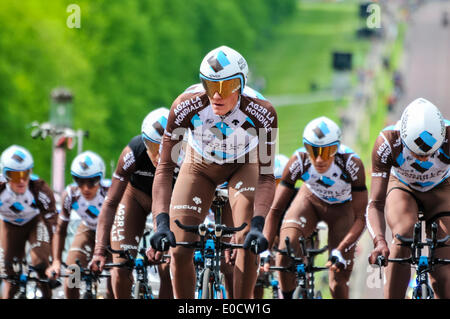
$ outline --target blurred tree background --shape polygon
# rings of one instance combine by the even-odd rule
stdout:
[[[35,160],[35,173],[50,182],[51,166],[51,140],[31,139],[29,124],[34,121],[48,122],[51,89],[62,86],[68,88],[74,93],[74,129],[90,130],[90,137],[84,140],[84,148],[98,152],[104,159],[107,166],[107,175],[111,176],[110,161],[115,163],[121,151],[133,136],[139,134],[142,120],[149,111],[160,106],[170,106],[173,100],[188,86],[198,81],[198,70],[202,58],[211,49],[224,44],[235,48],[249,60],[262,48],[270,45],[272,28],[295,12],[296,0],[232,0],[216,1],[194,0],[95,0],[70,0],[46,1],[34,0],[16,1],[0,1],[0,150],[12,144],[22,145],[31,151]],[[65,10],[73,2],[81,8],[81,28],[69,28],[66,23],[71,13]],[[76,148],[67,153],[67,167],[76,155]],[[70,181],[69,169],[65,179]]]

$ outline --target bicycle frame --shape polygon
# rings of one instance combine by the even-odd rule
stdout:
[[[194,233],[200,236],[200,240],[195,242],[177,242],[178,246],[197,249],[198,253],[194,254],[194,263],[197,272],[196,285],[197,297],[202,299],[217,298],[220,293],[226,299],[225,287],[221,284],[221,274],[220,269],[222,254],[222,250],[229,248],[242,248],[242,245],[224,242],[220,239],[225,235],[231,234],[243,229],[247,226],[246,222],[237,228],[230,227],[220,224],[214,225],[214,230],[210,229],[204,224],[187,226],[182,224],[176,219],[176,225],[186,231]],[[205,284],[211,284],[212,290],[211,296],[205,293]]]
[[[298,292],[298,298],[303,299],[315,299],[314,273],[319,271],[328,270],[326,267],[318,267],[314,266],[314,260],[315,256],[325,251],[329,248],[326,246],[320,249],[310,248],[306,248],[306,240],[302,237],[298,238],[304,257],[295,257],[290,246],[289,237],[285,237],[286,250],[282,250],[274,249],[279,253],[288,257],[292,262],[290,266],[284,267],[270,267],[270,270],[274,270],[291,272],[296,274],[297,282],[297,287],[295,291]],[[316,234],[313,233],[312,237],[310,237],[313,248]]]
[[[133,287],[134,299],[156,299],[153,295],[151,287],[149,284],[148,275],[148,271],[147,269],[150,265],[146,252],[147,245],[146,244],[146,237],[151,233],[148,231],[143,234],[143,245],[137,252],[137,257],[133,257],[128,249],[126,250],[115,250],[108,248],[109,251],[113,254],[119,254],[120,257],[126,259],[126,261],[122,263],[117,263],[105,264],[105,268],[120,267],[126,267],[132,270],[134,269],[136,273],[136,277],[135,282]]]
[[[422,221],[418,221],[414,226],[413,238],[407,238],[396,234],[395,236],[400,242],[399,246],[409,247],[411,251],[411,257],[407,258],[395,258],[389,259],[387,261],[414,265],[416,269],[416,284],[413,290],[413,299],[434,299],[434,293],[429,283],[429,272],[433,271],[436,264],[450,264],[450,260],[434,258],[435,249],[448,246],[444,243],[450,238],[448,235],[442,239],[437,240],[437,232],[438,226],[434,221],[431,225],[431,232],[432,238],[422,242]],[[427,246],[429,247],[429,252],[428,256],[422,255],[422,249]]]

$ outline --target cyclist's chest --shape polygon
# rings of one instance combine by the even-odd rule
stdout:
[[[36,200],[31,192],[28,189],[23,195],[18,195],[6,188],[0,195],[0,213],[4,219],[20,224],[38,214],[39,214],[39,209],[36,203]]]
[[[104,200],[104,197],[99,191],[96,196],[92,200],[88,200],[82,196],[73,197],[75,198],[72,201],[71,207],[81,218],[83,220],[87,222],[96,224],[97,219],[100,213],[102,205]]]
[[[301,177],[311,191],[320,198],[330,203],[341,202],[349,199],[351,195],[351,184],[348,175],[337,165],[333,163],[327,172],[323,174],[319,174],[312,164]]]
[[[395,174],[398,174],[407,179],[414,180],[429,180],[440,179],[448,172],[449,165],[441,161],[440,157],[445,155],[438,152],[434,154],[426,161],[420,161],[414,157],[408,149],[404,148],[399,154],[395,156],[394,161],[394,165],[393,169]]]

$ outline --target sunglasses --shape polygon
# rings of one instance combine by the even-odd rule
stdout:
[[[213,98],[216,92],[221,96],[221,98],[225,99],[235,92],[241,88],[241,78],[239,77],[231,78],[226,80],[218,81],[214,81],[208,80],[200,76],[202,84],[209,98]]]
[[[28,180],[31,173],[31,172],[30,168],[29,170],[21,171],[11,171],[9,170],[5,172],[6,179],[15,183],[19,183],[19,182]]]
[[[76,184],[80,187],[84,186],[85,184],[88,188],[92,188],[100,184],[100,176],[89,178],[82,178],[74,176],[73,175],[73,179]]]
[[[314,160],[318,158],[320,156],[324,161],[328,160],[336,154],[338,149],[338,144],[334,144],[332,145],[319,147],[310,145],[311,144],[304,143],[304,145],[307,151],[309,156]]]

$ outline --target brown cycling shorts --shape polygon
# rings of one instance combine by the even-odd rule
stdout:
[[[280,234],[289,228],[296,228],[305,239],[310,236],[316,228],[318,222],[323,221],[328,225],[328,247],[329,251],[337,247],[350,230],[354,222],[355,218],[352,206],[351,201],[337,204],[329,204],[316,197],[304,184],[300,189],[287,211],[284,217],[280,230]],[[352,261],[354,257],[355,245],[350,250],[342,253],[343,257],[348,261]],[[352,263],[348,264],[350,270],[352,267]]]
[[[111,247],[116,250],[120,250],[129,249],[133,256],[136,256],[138,247],[144,231],[148,214],[151,212],[151,197],[143,192],[134,187],[129,182],[116,212],[114,222],[111,231]],[[113,254],[113,262],[115,263],[124,261],[124,259],[119,258],[117,254]]]
[[[424,217],[427,221],[440,213],[446,212],[450,212],[450,183],[448,178],[435,187],[425,192],[421,192],[413,189],[401,182],[396,177],[391,175],[389,181],[388,185],[386,201],[394,201],[398,200],[393,190],[399,189],[411,195],[417,202],[419,210],[423,212]]]
[[[82,267],[85,268],[88,264],[92,257],[95,244],[95,231],[90,229],[82,223],[80,223],[75,234],[70,248],[69,249],[66,260],[66,264],[69,265],[75,264],[77,259],[80,261]]]
[[[31,263],[38,269],[40,273],[43,273],[49,264],[49,258],[51,251],[50,237],[47,227],[40,214],[30,221],[22,226],[14,225],[4,221],[0,221],[0,225],[1,241],[3,256],[1,263],[2,272],[10,275],[13,274],[12,265],[14,257],[17,257],[20,261],[24,259],[26,243],[28,241],[30,251],[28,253],[31,258]]]
[[[207,163],[199,161],[190,160],[185,160],[181,168],[176,182],[174,188],[170,208],[170,215],[172,220],[186,216],[193,217],[201,224],[207,215],[213,199],[216,187],[228,180],[228,187],[229,201],[233,216],[233,222],[236,226],[240,226],[245,220],[248,224],[253,214],[253,209],[256,186],[258,181],[259,171],[259,163],[226,163],[221,165],[214,163]],[[186,156],[195,156],[192,149],[188,148]],[[224,223],[230,219],[226,216],[224,216]]]

